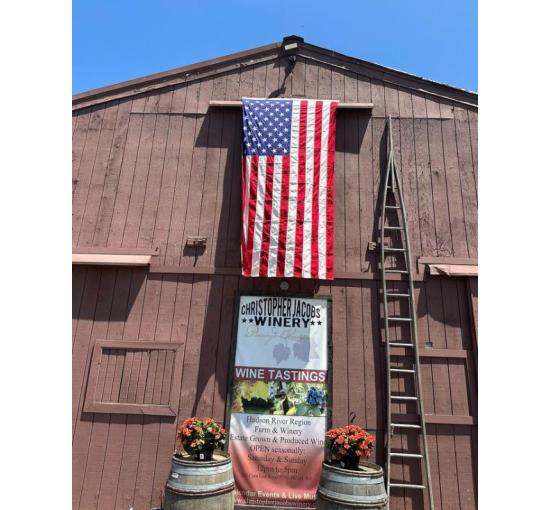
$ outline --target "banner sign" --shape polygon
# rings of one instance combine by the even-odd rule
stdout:
[[[324,453],[328,391],[327,351],[328,303],[326,299],[265,296],[240,296],[237,338],[232,391],[229,450],[232,458],[236,487],[235,504],[304,508],[315,508],[315,501]]]

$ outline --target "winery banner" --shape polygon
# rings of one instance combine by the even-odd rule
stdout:
[[[328,313],[328,300],[293,297],[240,296],[237,337],[232,392],[229,448],[232,458],[236,488],[235,499],[237,504],[314,508],[316,491],[319,480],[324,453],[328,391],[327,350]]]

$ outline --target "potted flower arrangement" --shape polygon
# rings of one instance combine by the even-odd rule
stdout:
[[[326,441],[331,461],[346,469],[357,469],[361,458],[368,458],[375,443],[375,437],[360,427],[355,425],[348,425],[348,426],[337,428],[333,428],[326,433]]]
[[[209,508],[223,510],[234,510],[234,482],[231,458],[228,452],[221,451],[226,439],[226,433],[223,427],[210,418],[189,417],[178,426],[176,435],[177,445],[172,458],[171,470],[166,484],[163,508],[167,510],[198,509]]]
[[[226,437],[225,429],[212,419],[207,417],[200,419],[196,417],[190,417],[183,421],[178,428],[176,436],[178,443],[178,447],[175,454],[181,456],[183,451],[192,456],[197,460],[211,460],[214,449],[221,449],[225,443]]]
[[[385,486],[383,469],[376,464],[361,460],[368,459],[375,443],[375,438],[365,430],[355,425],[348,425],[343,427],[330,429],[326,434],[327,457],[323,464],[317,493],[316,510],[331,510],[335,508],[358,508],[387,509],[388,498]]]

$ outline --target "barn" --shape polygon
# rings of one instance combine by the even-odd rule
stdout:
[[[414,424],[414,403],[388,399],[388,391],[404,395],[412,386],[407,373],[388,374],[386,359],[386,326],[383,293],[387,286],[406,293],[406,283],[401,274],[383,276],[380,252],[380,218],[391,133],[392,156],[402,189],[411,261],[408,271],[414,295],[424,423],[434,508],[472,510],[477,501],[477,94],[318,47],[294,35],[277,43],[86,92],[73,96],[73,509],[147,510],[161,506],[178,424],[190,415],[210,416],[228,425],[228,398],[234,352],[236,304],[241,295],[328,297],[331,303],[330,420],[334,427],[352,422],[365,427],[378,438],[372,460],[386,466],[389,408],[402,422]],[[249,278],[241,276],[241,101],[241,97],[339,99],[336,127],[334,198],[334,280],[287,278]],[[426,472],[416,458],[398,457],[392,460],[391,480],[426,487]],[[396,486],[391,490],[390,509],[430,509],[429,491]],[[417,430],[396,428],[391,439],[394,450],[420,447]],[[404,311],[402,301],[386,304],[394,315]]]

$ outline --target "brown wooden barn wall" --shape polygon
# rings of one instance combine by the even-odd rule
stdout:
[[[375,254],[367,251],[367,243],[376,237],[378,191],[385,147],[385,116],[394,115],[394,141],[405,194],[413,256],[477,257],[477,109],[303,59],[299,57],[293,73],[284,83],[284,60],[262,63],[198,81],[76,110],[73,119],[73,247],[159,248],[159,256],[154,258],[155,273],[144,269],[81,267],[74,268],[73,311],[73,503],[75,509],[147,509],[161,505],[162,489],[167,476],[177,422],[193,413],[224,419],[226,387],[236,291],[277,292],[278,281],[242,278],[237,275],[166,273],[161,266],[188,268],[239,268],[240,178],[240,111],[233,109],[208,109],[209,99],[234,99],[244,96],[264,97],[279,89],[282,95],[340,99],[347,102],[374,102],[373,113],[340,111],[337,118],[335,268],[344,278],[330,282],[291,281],[290,292],[330,294],[333,300],[334,425],[345,424],[353,411],[356,422],[376,431],[380,444],[375,460],[383,466],[384,406],[385,381]],[[184,362],[178,418],[82,412],[95,339],[184,343]],[[433,278],[423,281],[417,282],[420,339],[432,341],[434,349],[464,350],[466,358],[424,358],[422,369],[426,412],[437,416],[476,417],[475,329],[470,286],[465,279]],[[429,424],[430,453],[436,508],[468,510],[476,507],[476,425]],[[391,510],[427,508],[420,495],[395,492]],[[160,392],[158,378],[151,376],[141,383],[131,378],[129,391]],[[103,377],[109,389],[123,369],[115,356]],[[206,250],[184,248],[186,237],[199,234],[208,237]],[[417,461],[403,462],[403,470],[418,481]],[[405,389],[404,379],[395,379],[396,388]],[[404,448],[409,437],[402,435]]]

